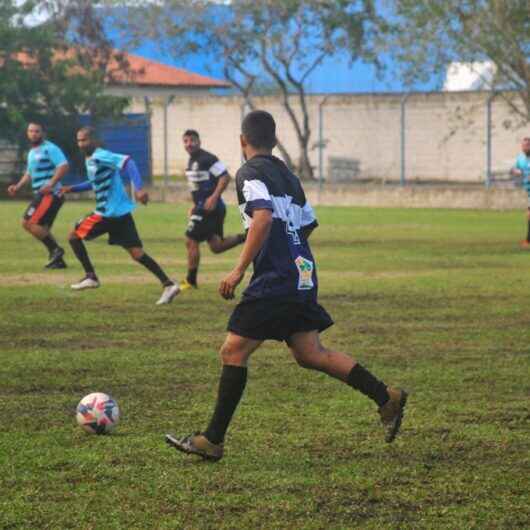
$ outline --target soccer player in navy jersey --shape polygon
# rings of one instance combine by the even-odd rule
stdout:
[[[80,290],[99,287],[100,283],[82,240],[92,240],[104,234],[109,234],[109,245],[118,245],[126,249],[130,256],[145,267],[158,278],[164,288],[157,305],[170,303],[179,292],[179,288],[144,250],[131,214],[135,206],[126,191],[122,179],[122,175],[134,185],[136,200],[145,205],[148,201],[148,196],[135,163],[129,156],[114,153],[98,147],[94,128],[85,126],[77,132],[77,143],[85,158],[88,180],[79,184],[62,188],[62,193],[87,191],[93,189],[96,197],[96,207],[95,211],[77,223],[76,228],[69,234],[69,241],[73,251],[85,270],[86,276],[76,284],[71,285],[72,290]]]
[[[59,246],[51,233],[51,228],[58,213],[64,202],[64,198],[59,193],[61,179],[67,174],[69,166],[66,157],[58,146],[45,139],[43,126],[39,123],[29,123],[27,130],[27,137],[32,147],[28,154],[26,170],[24,174],[18,182],[8,187],[8,194],[13,197],[30,180],[34,197],[24,213],[22,225],[24,229],[44,244],[49,254],[49,260],[45,268],[54,269],[62,269],[66,267],[63,257],[64,249]]]
[[[225,435],[232,417],[241,398],[247,381],[247,362],[252,353],[258,349],[265,340],[285,341],[295,359],[301,367],[321,371],[362,392],[377,404],[381,420],[386,430],[386,442],[392,442],[399,431],[407,398],[405,391],[387,386],[349,356],[324,346],[319,334],[333,324],[331,317],[317,301],[317,283],[316,266],[308,241],[310,234],[317,226],[317,221],[305,195],[299,180],[282,161],[271,154],[276,142],[275,122],[269,112],[255,111],[247,115],[242,124],[241,145],[246,161],[236,175],[236,187],[247,238],[236,266],[221,282],[219,290],[223,298],[231,300],[249,265],[253,262],[254,272],[240,302],[234,310],[228,324],[228,334],[220,351],[223,365],[215,410],[205,431],[178,439],[171,435],[166,435],[166,442],[180,451],[214,461],[223,457]]]
[[[230,177],[226,167],[216,156],[201,148],[200,134],[195,130],[189,129],[183,133],[183,146],[190,156],[186,172],[186,176],[194,205],[190,210],[187,229],[185,234],[188,257],[188,271],[186,280],[181,283],[180,288],[186,290],[197,286],[197,276],[200,259],[200,242],[207,241],[211,251],[217,254],[230,249],[244,241],[244,234],[229,236],[224,236],[224,222],[226,214],[226,207],[222,198],[222,194],[228,185]]]

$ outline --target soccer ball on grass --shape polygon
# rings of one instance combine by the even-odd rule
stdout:
[[[110,396],[104,393],[99,392],[95,392],[84,397],[79,403],[76,410],[76,419],[78,424],[87,432],[91,434],[107,434],[111,433],[119,422],[119,408],[117,402]]]

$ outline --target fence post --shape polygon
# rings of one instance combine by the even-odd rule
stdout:
[[[406,103],[411,93],[403,94],[400,103],[400,169],[400,185],[405,187],[406,181]]]
[[[487,101],[486,110],[486,177],[485,184],[486,188],[490,188],[492,181],[492,107],[493,101],[497,94],[494,90],[488,97]]]
[[[323,184],[323,152],[325,147],[324,142],[323,133],[324,135],[323,126],[323,108],[329,98],[329,95],[326,95],[319,103],[319,139],[318,143],[319,151],[319,173],[318,184],[317,203],[320,204],[321,199],[321,195]]]
[[[164,180],[162,194],[162,202],[165,202],[166,198],[166,193],[169,181],[169,172],[168,149],[168,108],[174,99],[174,95],[171,95],[164,99],[163,112],[164,143]]]

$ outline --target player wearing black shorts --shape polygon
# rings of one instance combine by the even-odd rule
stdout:
[[[22,224],[23,228],[33,236],[44,244],[49,254],[49,258],[46,268],[53,269],[62,269],[66,267],[63,257],[64,251],[57,243],[51,232],[51,228],[58,213],[64,202],[64,198],[59,196],[60,180],[67,174],[69,166],[66,157],[58,146],[45,139],[43,126],[39,123],[29,123],[27,131],[27,136],[32,146],[28,154],[26,171],[19,182],[8,187],[8,194],[13,197],[30,180],[34,197],[24,213]]]
[[[185,234],[188,259],[188,271],[186,279],[180,286],[181,290],[186,290],[197,286],[197,276],[200,259],[200,243],[206,240],[213,253],[221,253],[234,247],[244,241],[244,234],[224,237],[223,227],[226,214],[226,207],[221,197],[229,182],[230,178],[226,166],[214,155],[202,149],[199,134],[194,130],[187,130],[183,135],[184,148],[190,156],[186,172],[186,176],[194,204],[189,213],[188,226]]]
[[[219,290],[222,298],[231,299],[251,262],[254,264],[254,272],[242,299],[233,312],[228,324],[228,334],[220,352],[223,364],[215,410],[208,426],[204,432],[177,439],[171,435],[166,435],[166,442],[180,451],[216,461],[222,458],[225,435],[232,417],[241,398],[247,381],[247,362],[251,354],[267,339],[285,341],[295,359],[301,367],[321,371],[360,391],[376,403],[386,432],[386,442],[392,442],[399,431],[407,398],[407,393],[400,389],[388,387],[348,355],[326,347],[321,343],[319,334],[333,324],[331,317],[318,302],[316,266],[308,241],[310,234],[318,226],[313,211],[306,198],[298,178],[292,174],[283,162],[271,154],[276,142],[275,124],[271,115],[263,111],[254,111],[246,116],[242,125],[241,143],[246,162],[237,173],[236,184],[240,208],[247,234],[247,238],[236,267],[221,283]]]
[[[82,127],[77,134],[77,145],[84,155],[88,180],[79,184],[61,188],[62,193],[87,191],[93,189],[95,193],[96,209],[90,214],[78,222],[69,236],[69,242],[74,253],[85,270],[85,277],[70,287],[75,290],[81,290],[99,287],[100,283],[83,242],[91,240],[108,233],[108,244],[122,246],[133,259],[142,265],[158,278],[163,288],[162,294],[156,305],[169,304],[179,292],[179,287],[168,277],[155,260],[145,252],[137,231],[132,214],[136,206],[125,190],[124,181],[130,181],[134,187],[134,194],[137,201],[145,205],[148,201],[148,193],[143,187],[143,183],[136,164],[129,156],[112,152],[98,147],[93,127]]]

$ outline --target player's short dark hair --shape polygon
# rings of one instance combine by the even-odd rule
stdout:
[[[41,129],[44,133],[46,130],[46,128],[43,123],[37,120],[32,120],[28,122],[28,129],[30,125],[35,125],[41,128]]]
[[[270,113],[262,110],[255,110],[246,115],[242,123],[242,133],[249,144],[256,148],[271,149],[271,150],[277,145],[276,132],[276,125],[274,119]]]
[[[87,134],[89,138],[93,140],[97,140],[98,136],[95,127],[89,126],[83,126],[76,132],[78,133],[82,133]]]
[[[199,140],[200,138],[199,132],[193,129],[188,129],[183,133],[183,137],[190,136],[190,137],[194,137]]]

